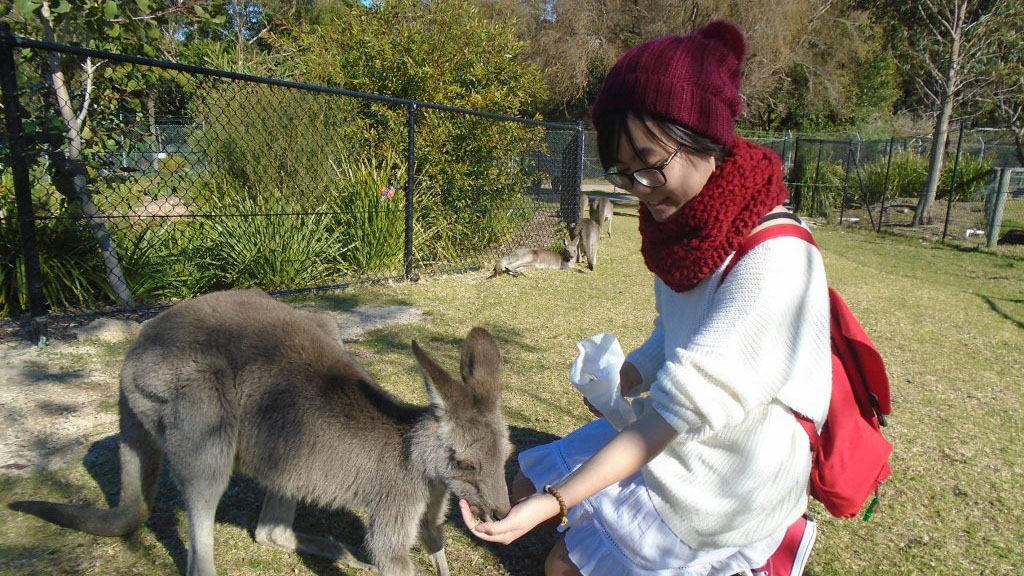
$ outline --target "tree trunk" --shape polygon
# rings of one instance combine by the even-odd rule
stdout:
[[[92,198],[88,188],[86,167],[81,159],[82,143],[80,133],[71,130],[74,134],[69,133],[69,149],[50,155],[55,170],[60,174],[52,180],[56,188],[65,196],[79,202],[82,213],[90,229],[100,248],[106,272],[108,284],[121,304],[127,307],[134,306],[134,301],[122,270],[117,252],[106,226],[106,222]]]
[[[149,149],[150,163],[152,170],[158,170],[160,161],[159,154],[162,148],[159,140],[159,136],[156,124],[155,97],[151,94],[146,96],[145,101],[147,112],[148,126],[151,142],[147,148]]]
[[[83,62],[84,83],[80,110],[76,113],[73,109],[70,91],[58,53],[49,52],[47,58],[50,70],[49,80],[55,96],[58,110],[67,128],[66,136],[67,148],[50,154],[56,174],[54,180],[55,187],[70,200],[79,200],[85,218],[100,247],[107,275],[108,284],[115,295],[124,306],[131,307],[134,302],[121,268],[117,253],[106,227],[105,221],[92,199],[87,184],[87,171],[81,156],[83,145],[82,128],[85,124],[89,108],[94,75],[97,67],[92,65],[90,57]],[[45,40],[55,42],[49,0],[43,0],[39,13]]]
[[[1024,128],[1023,128],[1013,130],[1014,135],[1015,149],[1018,162],[1021,166],[1024,166]]]
[[[944,158],[945,146],[953,105],[953,96],[947,92],[944,96],[940,113],[936,119],[929,158],[929,169],[925,185],[916,207],[912,225],[930,224],[932,220],[930,212],[935,199],[938,186],[940,181]]]
[[[958,86],[960,81],[961,49],[964,31],[964,20],[968,4],[964,2],[957,10],[956,22],[951,27],[952,35],[948,62],[946,66],[941,92],[940,110],[936,119],[929,161],[929,170],[925,186],[919,199],[912,222],[914,226],[932,223],[930,211],[935,199],[941,175],[948,129],[957,95]]]

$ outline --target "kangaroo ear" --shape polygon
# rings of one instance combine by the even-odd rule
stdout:
[[[501,385],[500,381],[501,361],[500,354],[496,343],[488,331],[480,327],[474,327],[469,333],[463,345],[460,370],[463,380],[476,397],[489,404],[497,404],[500,395]]]
[[[434,361],[430,355],[419,346],[417,342],[413,339],[412,350],[423,371],[425,387],[431,403],[446,410],[448,402],[457,394],[455,387],[460,385],[442,368]]]

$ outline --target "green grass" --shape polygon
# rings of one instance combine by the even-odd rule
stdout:
[[[863,322],[888,363],[895,409],[886,433],[895,446],[893,478],[884,486],[881,508],[871,521],[830,519],[818,504],[811,507],[821,529],[806,575],[1016,574],[1024,562],[1019,543],[1024,541],[1024,388],[1024,254],[1001,249],[995,253],[926,243],[901,237],[825,227],[814,231],[823,250],[830,279]],[[497,337],[505,362],[503,407],[516,443],[522,448],[565,434],[588,420],[588,414],[565,378],[578,340],[603,331],[615,333],[627,350],[639,344],[648,332],[654,315],[650,275],[641,262],[635,218],[618,209],[613,240],[602,239],[600,268],[586,275],[542,270],[520,278],[484,279],[487,272],[424,279],[420,283],[371,286],[317,297],[322,306],[345,311],[359,304],[412,304],[425,311],[424,322],[379,330],[349,348],[383,385],[411,402],[427,401],[409,347],[414,338],[455,371],[460,341],[474,324],[485,326]],[[51,574],[170,574],[184,567],[185,516],[170,481],[163,482],[156,512],[145,527],[126,540],[89,537],[0,509],[0,575]],[[315,559],[262,548],[251,540],[262,492],[252,482],[236,479],[219,507],[216,550],[220,575],[275,574],[355,575]],[[116,450],[109,439],[96,446],[78,466],[29,478],[0,480],[6,501],[27,498],[102,503],[116,491]],[[455,576],[539,576],[553,535],[544,531],[505,549],[471,540],[457,519],[447,529],[448,556]],[[359,520],[348,514],[299,508],[298,527],[352,542],[362,534]],[[425,557],[417,552],[421,573],[430,574]]]

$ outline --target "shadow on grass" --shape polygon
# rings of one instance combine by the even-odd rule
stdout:
[[[185,507],[180,493],[164,466],[154,508],[145,524],[171,557],[180,573],[185,574],[187,563],[187,533],[179,532],[178,514]],[[365,537],[365,526],[361,518],[348,510],[330,510],[299,504],[294,527],[299,532],[330,537],[341,542],[360,545]],[[216,520],[218,524],[228,523],[245,529],[250,536],[254,534],[265,493],[264,489],[255,481],[235,475],[222,496],[217,509]],[[116,505],[120,492],[120,471],[117,436],[110,436],[93,444],[84,458],[84,465],[106,497],[108,507]],[[305,567],[319,576],[344,576],[347,572],[326,559],[310,555],[299,554]],[[126,538],[126,543],[131,550],[141,550],[143,546],[137,532]]]
[[[995,313],[1016,325],[1019,329],[1024,329],[1024,320],[1016,318],[1007,312],[1001,309],[997,301],[1000,301],[1015,304],[1020,304],[1024,303],[1024,299],[1017,299],[995,298],[982,295],[978,295]]]
[[[490,548],[507,571],[514,576],[540,576],[543,572],[544,558],[555,542],[555,532],[540,529],[509,546],[498,546],[479,542],[468,533],[458,513],[457,503],[451,502],[448,530],[459,530],[476,543]],[[181,574],[185,573],[187,561],[187,533],[179,531],[178,513],[183,513],[183,501],[180,493],[164,467],[154,508],[145,525],[165,549]],[[347,510],[329,510],[300,504],[296,516],[295,531],[331,538],[360,548],[367,532],[361,516]],[[218,524],[228,523],[245,529],[250,536],[254,533],[265,492],[255,481],[234,475],[218,506],[216,520]],[[103,493],[108,506],[116,505],[121,491],[117,436],[112,435],[94,443],[84,458],[84,465]],[[510,437],[519,450],[553,441],[557,436],[528,428],[510,427]],[[325,559],[310,555],[300,555],[304,566],[319,576],[341,576],[351,573]],[[73,498],[75,489],[54,478],[43,480],[69,499]],[[138,532],[124,539],[130,550],[144,553],[144,546]],[[506,478],[509,485],[519,469],[514,456],[506,465]]]
[[[448,327],[433,328],[428,321],[409,325],[409,330],[396,330],[394,326],[367,332],[361,341],[377,352],[402,354],[414,362],[410,344],[414,339],[428,352],[442,360],[442,366],[447,369],[456,368],[463,340],[468,332],[452,335]],[[514,348],[526,352],[539,352],[542,348],[520,330],[506,325],[483,325],[495,340],[503,357],[507,357],[507,350]]]

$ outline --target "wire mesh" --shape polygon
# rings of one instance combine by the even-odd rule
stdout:
[[[552,247],[576,215],[580,133],[574,125],[544,123],[294,83],[176,69],[179,65],[50,45],[21,48],[17,72],[19,113],[23,122],[29,168],[35,232],[46,303],[52,318],[103,309],[141,309],[220,289],[255,286],[271,292],[319,288],[485,265],[501,252],[518,246]],[[27,309],[24,259],[19,241],[10,161],[5,157],[0,205],[0,241],[2,245],[0,317],[15,316]],[[53,74],[45,59],[50,53],[59,57],[61,74]]]

